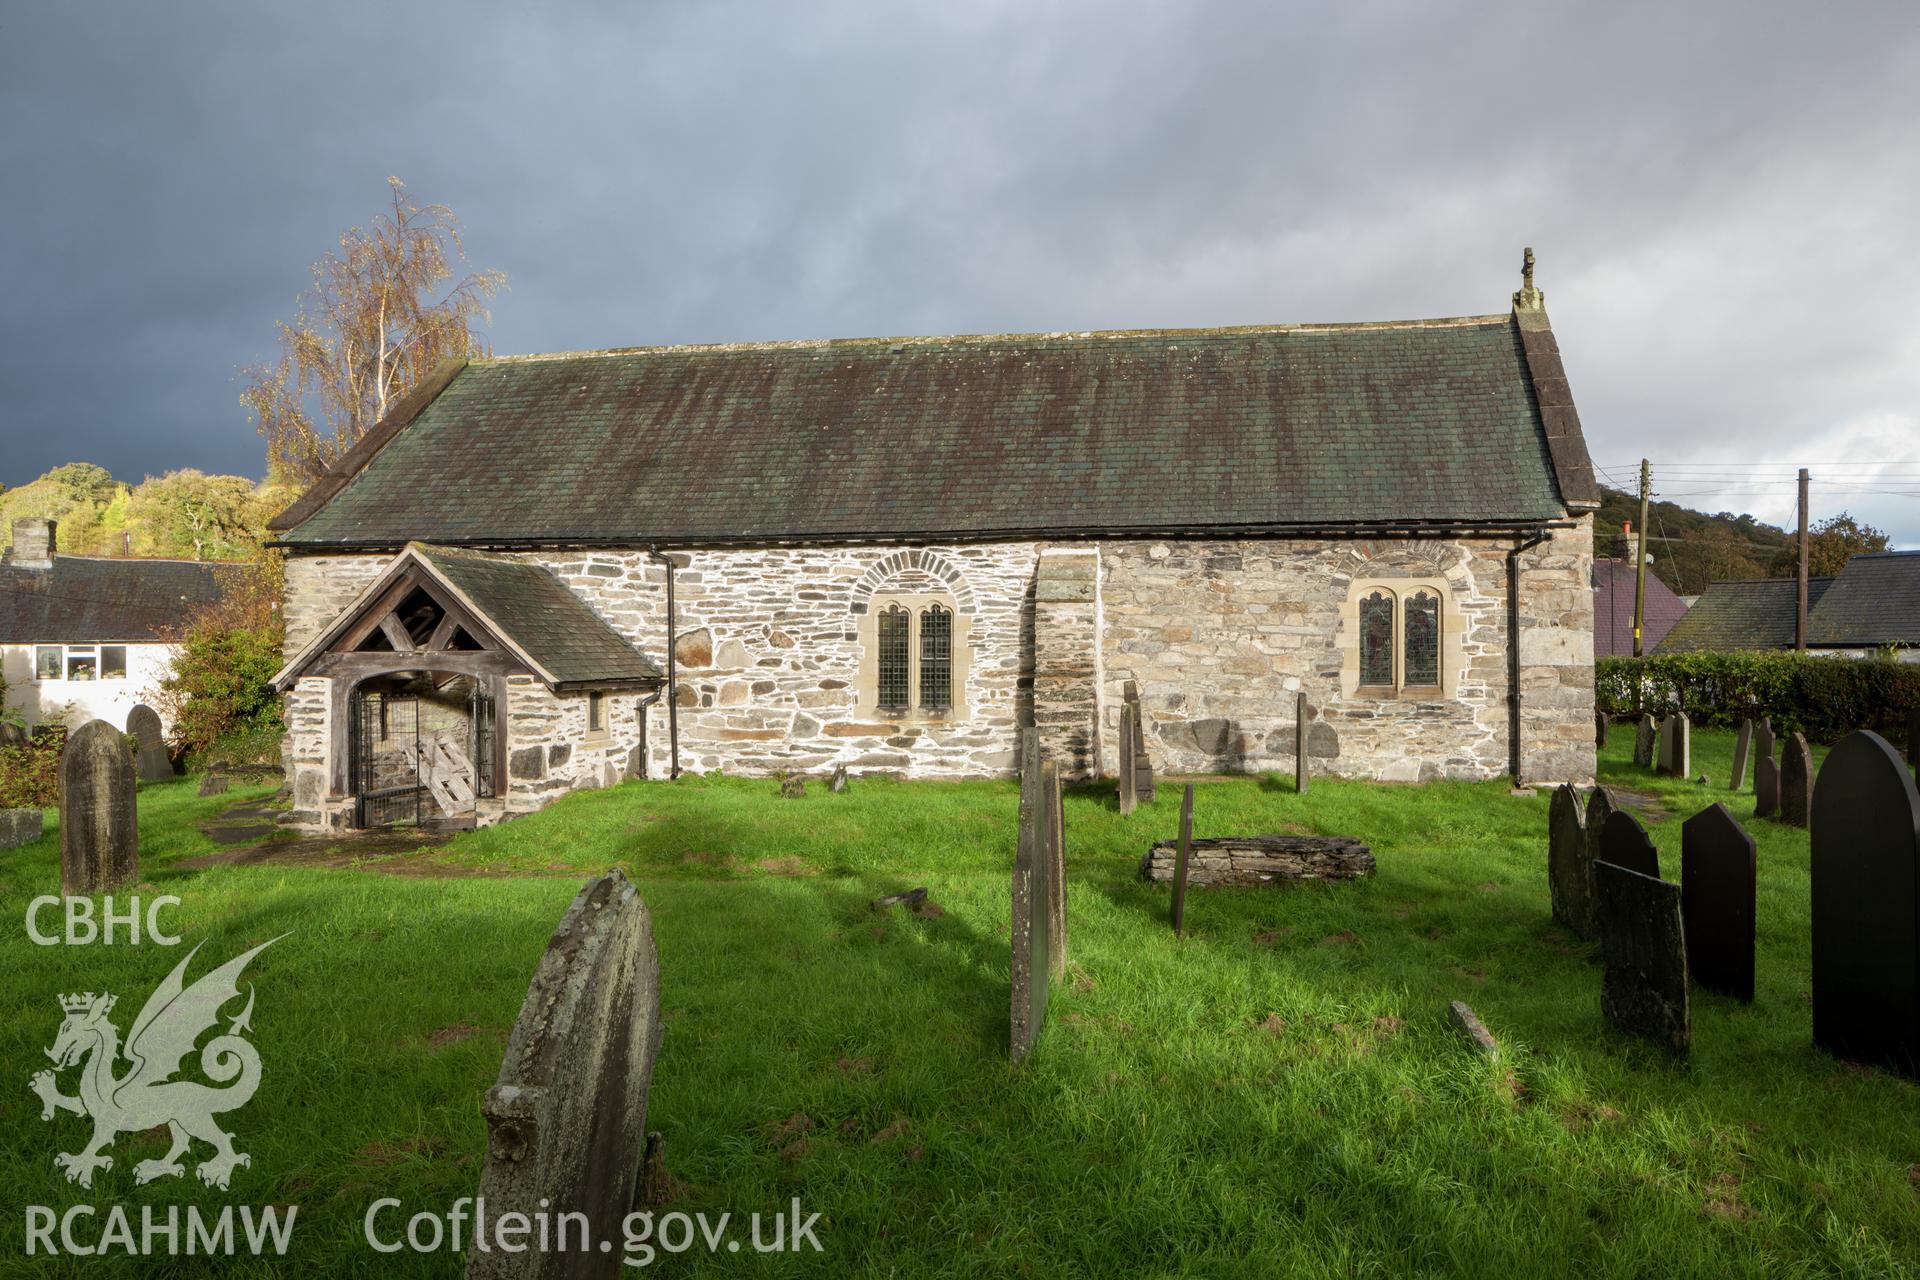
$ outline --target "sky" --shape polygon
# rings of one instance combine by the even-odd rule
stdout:
[[[264,450],[238,400],[240,367],[273,356],[274,321],[292,316],[312,262],[385,207],[388,174],[461,216],[472,263],[508,274],[487,338],[499,354],[683,342],[1421,318],[1505,311],[1530,245],[1595,461],[1622,488],[1649,457],[1657,493],[1691,507],[1791,521],[1796,467],[1811,468],[1814,520],[1845,509],[1920,548],[1920,5],[1905,3],[1162,3],[969,0],[960,4],[871,3],[235,4],[0,0],[0,484],[16,485],[63,461],[93,460],[128,481],[180,467],[261,476]]]

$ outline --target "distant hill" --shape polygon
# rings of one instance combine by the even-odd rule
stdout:
[[[1777,566],[1793,545],[1793,534],[1748,515],[1723,512],[1710,515],[1668,501],[1651,502],[1648,522],[1650,571],[1678,595],[1696,595],[1714,580],[1776,577]],[[1595,555],[1631,559],[1631,553],[1619,543],[1623,523],[1637,520],[1638,496],[1603,487],[1603,503],[1595,518]]]

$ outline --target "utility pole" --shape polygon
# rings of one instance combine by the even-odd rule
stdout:
[[[1639,523],[1636,550],[1636,589],[1633,625],[1633,653],[1636,658],[1643,656],[1643,637],[1646,565],[1647,561],[1647,533],[1650,487],[1650,469],[1648,461],[1643,458],[1640,465],[1639,486]]]
[[[1803,467],[1798,472],[1798,553],[1795,647],[1798,652],[1807,649],[1809,577],[1809,537],[1808,533],[1809,471]]]

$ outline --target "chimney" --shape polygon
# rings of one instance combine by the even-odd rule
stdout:
[[[1621,535],[1624,537],[1631,537],[1633,533],[1633,522],[1629,519],[1623,519],[1621,523]]]
[[[49,518],[29,517],[15,519],[12,523],[12,548],[9,558],[11,564],[17,568],[50,569],[56,548],[57,523]]]

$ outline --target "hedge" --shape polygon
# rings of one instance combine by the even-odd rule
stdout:
[[[43,725],[32,733],[28,746],[0,748],[0,808],[56,808],[59,803],[59,763],[66,737],[66,729],[55,725]]]
[[[1610,716],[1667,715],[1683,709],[1696,726],[1734,727],[1744,715],[1769,715],[1777,732],[1803,731],[1811,740],[1830,744],[1858,728],[1874,729],[1904,748],[1910,713],[1920,705],[1920,663],[1836,658],[1784,652],[1745,652],[1735,651],[1604,658],[1596,661],[1596,695],[1599,709]]]

